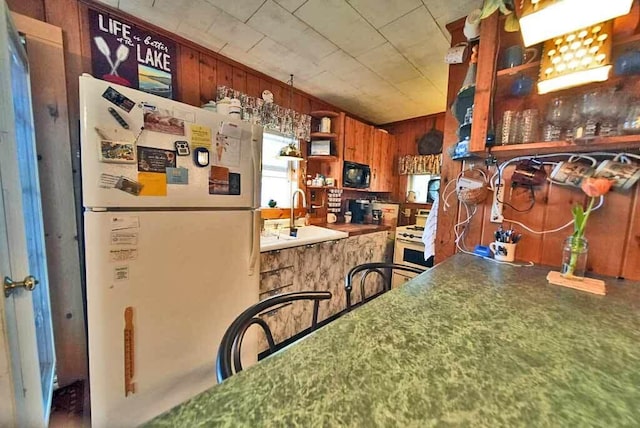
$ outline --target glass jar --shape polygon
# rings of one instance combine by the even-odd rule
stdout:
[[[573,236],[569,236],[564,241],[563,245],[562,268],[562,276],[568,279],[577,280],[583,280],[585,276],[588,251],[588,242],[586,238],[582,237],[577,238]]]

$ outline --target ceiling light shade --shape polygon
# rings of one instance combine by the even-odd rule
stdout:
[[[542,94],[558,90],[582,85],[587,83],[607,81],[611,66],[611,36],[613,21],[608,21],[554,38],[545,42],[541,62],[538,86],[538,93]]]
[[[524,44],[527,47],[558,36],[604,21],[612,19],[629,13],[634,0],[526,0],[522,15],[519,21]]]

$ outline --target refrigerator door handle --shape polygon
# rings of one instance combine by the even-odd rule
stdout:
[[[252,162],[254,175],[253,179],[254,199],[252,207],[256,208],[260,207],[261,201],[261,174],[262,164],[261,160],[262,146],[262,127],[258,125],[252,125],[251,149],[252,155]]]
[[[256,272],[256,266],[259,266],[260,248],[261,215],[260,210],[253,210],[253,218],[252,233],[251,237],[252,241],[251,249],[249,259],[249,276],[253,276]]]

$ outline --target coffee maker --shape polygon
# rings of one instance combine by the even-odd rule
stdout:
[[[370,200],[364,199],[349,199],[348,202],[349,211],[353,212],[352,213],[352,223],[357,223],[362,224],[367,222],[367,218],[371,223],[371,215],[372,205]]]

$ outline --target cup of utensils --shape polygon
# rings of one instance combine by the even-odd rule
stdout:
[[[489,246],[494,255],[494,259],[500,261],[513,262],[515,259],[516,245],[522,239],[522,234],[513,229],[504,230],[501,225],[500,227],[494,234],[495,241],[490,243]]]

